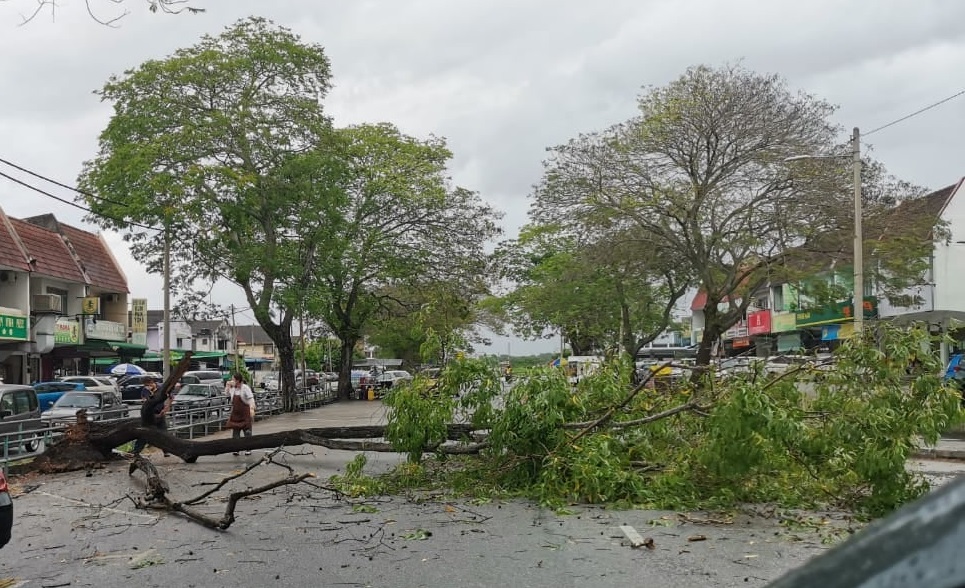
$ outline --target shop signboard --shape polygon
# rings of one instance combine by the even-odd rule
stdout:
[[[7,340],[27,341],[28,337],[28,328],[29,322],[27,317],[21,316],[8,315],[0,314],[0,339]]]
[[[748,334],[753,336],[754,335],[767,334],[771,332],[771,310],[760,310],[748,314],[747,322],[748,324]]]
[[[127,342],[127,332],[126,325],[115,322],[99,320],[98,321],[88,320],[85,324],[85,338],[90,339]]]
[[[59,318],[56,322],[54,335],[55,345],[78,345],[81,343],[80,336],[80,325],[79,321],[65,318]]]
[[[836,303],[822,308],[795,312],[796,327],[816,326],[853,320],[853,306],[850,301]],[[863,304],[864,318],[868,319],[877,317],[877,299],[873,297],[865,297]]]
[[[131,344],[147,346],[147,299],[139,298],[132,299],[132,317]]]

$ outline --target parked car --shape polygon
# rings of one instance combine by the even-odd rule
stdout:
[[[0,548],[8,544],[12,536],[13,512],[13,506],[6,477],[1,468],[0,470]]]
[[[59,398],[65,393],[69,391],[79,391],[85,389],[85,384],[78,382],[67,382],[56,381],[52,382],[38,382],[31,385],[37,394],[40,411],[49,410]]]
[[[196,370],[192,371],[188,371],[184,373],[185,377],[190,376],[198,378],[199,383],[208,384],[218,384],[223,386],[225,381],[224,376],[220,371],[206,370]]]
[[[186,422],[192,420],[200,420],[204,417],[218,417],[227,405],[227,397],[221,384],[207,384],[198,383],[184,385],[174,397],[171,412],[171,416],[175,423]],[[205,412],[198,410],[204,408],[213,409]]]
[[[57,379],[62,382],[77,383],[83,384],[85,390],[104,391],[104,392],[111,391],[116,392],[117,388],[116,383],[108,377],[84,376],[65,376]]]
[[[123,402],[139,404],[143,401],[141,397],[141,391],[144,385],[145,378],[151,377],[160,383],[162,379],[160,374],[152,373],[147,374],[127,376],[118,381],[120,396]]]
[[[377,377],[377,387],[381,389],[389,389],[391,388],[413,380],[413,376],[409,372],[402,370],[390,370],[384,372]]]
[[[259,386],[262,389],[270,391],[276,391],[280,390],[280,376],[276,373],[272,373],[265,376],[262,380]]]
[[[301,388],[305,387],[310,388],[314,388],[320,386],[320,379],[318,373],[312,370],[305,370],[305,384],[301,383],[303,379],[302,374],[302,370],[296,369],[294,373],[295,379],[295,384],[296,388]]]
[[[44,411],[41,415],[41,420],[45,425],[64,424],[76,422],[76,413],[82,409],[87,409],[87,421],[108,420],[127,417],[128,409],[115,392],[88,391],[74,391],[65,393],[54,405],[51,409]]]
[[[36,392],[31,386],[8,384],[0,384],[0,434],[4,435],[21,431],[39,431],[42,426],[40,415],[39,403]],[[28,452],[33,452],[40,448],[41,439],[37,438],[30,439],[28,434],[28,440],[22,443],[22,448]]]

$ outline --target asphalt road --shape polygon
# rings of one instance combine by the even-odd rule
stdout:
[[[212,531],[176,515],[137,510],[127,496],[135,497],[144,491],[143,475],[128,476],[124,462],[85,476],[84,472],[19,480],[13,541],[0,552],[0,576],[30,587],[267,586],[548,587],[591,586],[705,587],[762,586],[828,548],[821,540],[846,535],[827,532],[847,524],[834,517],[818,531],[759,516],[742,516],[730,522],[710,524],[698,514],[685,521],[677,513],[574,508],[575,514],[562,515],[523,501],[477,503],[431,495],[362,500],[339,500],[326,490],[304,485],[284,487],[239,503],[236,522],[225,532]],[[197,495],[209,487],[198,485],[229,475],[263,453],[248,457],[208,456],[189,466],[174,458],[152,456],[170,485],[174,499]],[[353,402],[337,404],[256,424],[256,433],[284,428],[380,422],[383,412],[378,403]],[[354,453],[299,446],[285,460],[297,471],[315,472],[320,484],[341,470]],[[286,474],[282,468],[268,465],[229,485],[229,490],[262,484]],[[653,542],[653,549],[629,547],[618,526],[629,525]],[[385,469],[401,460],[395,454],[370,454],[370,472]],[[224,503],[214,497],[198,508],[213,515],[223,513]]]

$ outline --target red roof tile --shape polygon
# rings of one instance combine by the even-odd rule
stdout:
[[[129,291],[126,278],[118,266],[116,260],[102,239],[97,235],[60,222],[60,229],[70,242],[82,263],[90,280],[90,285],[109,293],[128,293]]]
[[[21,271],[29,271],[30,269],[23,250],[21,249],[8,218],[4,212],[0,208],[0,266]]]
[[[77,283],[86,283],[86,279],[67,248],[60,234],[21,220],[11,218],[10,221],[28,253],[35,260],[34,271],[38,274]]]

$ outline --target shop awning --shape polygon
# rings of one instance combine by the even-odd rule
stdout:
[[[194,351],[192,354],[192,360],[200,360],[221,358],[229,355],[223,351]],[[160,352],[147,352],[137,361],[163,361],[163,356]],[[171,350],[171,360],[178,361],[183,357],[186,350]]]
[[[123,342],[110,342],[109,345],[113,350],[130,357],[141,357],[148,351],[146,346]]]

